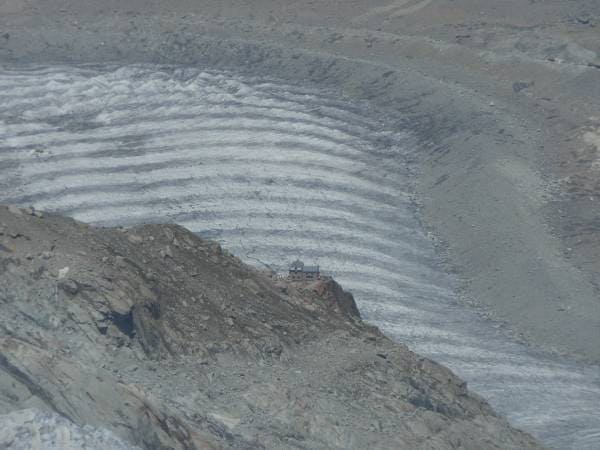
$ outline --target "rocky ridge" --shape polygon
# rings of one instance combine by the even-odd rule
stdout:
[[[393,342],[361,320],[352,297],[331,279],[307,285],[272,280],[271,275],[245,265],[214,242],[205,241],[176,225],[149,225],[131,229],[102,229],[50,214],[0,205],[0,409],[2,428],[0,442],[14,449],[42,436],[48,421],[61,421],[68,438],[77,443],[82,430],[101,430],[102,439],[86,441],[90,448],[102,448],[107,439],[121,439],[130,445],[148,449],[369,448],[477,449],[498,448],[539,448],[533,438],[513,428],[446,368],[410,352],[405,346]]]

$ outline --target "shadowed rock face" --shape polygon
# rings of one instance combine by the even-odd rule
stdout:
[[[0,207],[0,221],[3,225],[0,282],[0,413],[7,414],[27,407],[58,413],[77,425],[104,428],[131,443],[147,449],[166,448],[364,448],[370,445],[380,448],[538,448],[530,437],[513,429],[483,402],[466,391],[465,384],[448,370],[393,343],[359,319],[353,299],[332,280],[305,285],[274,283],[267,275],[245,265],[216,244],[202,240],[179,226],[153,225],[130,229],[98,229],[56,216]],[[14,415],[6,422],[17,426],[21,416]]]

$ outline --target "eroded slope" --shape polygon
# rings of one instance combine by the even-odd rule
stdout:
[[[395,344],[359,319],[353,299],[330,280],[302,286],[272,281],[268,275],[250,268],[212,242],[205,242],[179,226],[155,225],[131,229],[96,229],[75,221],[30,210],[0,207],[0,308],[0,414],[28,408],[58,412],[77,424],[105,428],[144,448],[460,448],[536,448],[532,438],[513,429],[448,370]]]

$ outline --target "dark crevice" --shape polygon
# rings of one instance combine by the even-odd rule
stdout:
[[[133,317],[133,310],[129,310],[126,314],[122,314],[112,311],[108,316],[109,320],[124,334],[130,338],[135,337],[135,327]]]

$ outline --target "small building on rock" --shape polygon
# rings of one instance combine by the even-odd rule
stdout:
[[[299,260],[295,260],[289,267],[289,272],[288,276],[289,280],[294,281],[313,281],[321,279],[320,269],[319,266],[305,266],[303,262]]]

